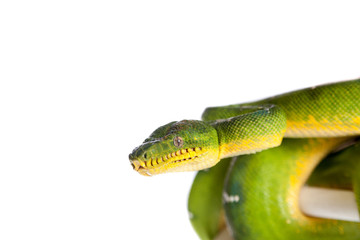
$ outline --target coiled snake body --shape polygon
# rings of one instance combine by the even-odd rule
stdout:
[[[311,217],[304,214],[299,206],[299,196],[301,188],[305,183],[317,186],[339,188],[352,188],[355,194],[358,206],[360,202],[359,172],[360,168],[360,146],[355,138],[360,135],[360,79],[357,79],[300,90],[255,102],[228,106],[207,108],[203,114],[202,121],[194,120],[185,120],[164,125],[156,130],[139,146],[129,156],[133,169],[144,175],[152,175],[165,172],[200,170],[195,179],[190,193],[188,206],[192,223],[200,238],[212,239],[226,224],[234,239],[360,239],[360,223],[347,221]]]

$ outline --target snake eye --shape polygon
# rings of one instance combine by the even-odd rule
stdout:
[[[173,141],[174,145],[177,147],[182,147],[184,142],[184,141],[181,137],[177,136],[176,136]]]

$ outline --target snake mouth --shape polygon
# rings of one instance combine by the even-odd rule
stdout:
[[[134,170],[138,172],[142,175],[146,176],[150,176],[152,175],[146,167],[144,162],[143,162],[139,160],[131,160],[131,164]]]
[[[145,168],[143,167],[142,167],[140,161],[138,160],[130,160],[132,166],[135,171],[138,171],[140,168]]]
[[[146,161],[138,159],[130,160],[130,162],[134,170],[145,176],[150,176],[154,173],[159,173],[164,172],[168,169],[176,167],[180,164],[182,165],[199,157],[204,152],[201,147],[197,147],[193,148],[182,149],[168,154],[161,157],[153,157]]]

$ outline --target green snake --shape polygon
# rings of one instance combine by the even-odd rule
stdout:
[[[308,88],[249,103],[207,108],[202,116],[202,120],[185,120],[169,123],[156,129],[146,140],[129,155],[130,163],[136,171],[143,175],[152,175],[169,172],[200,170],[196,176],[190,192],[188,206],[192,224],[201,239],[212,239],[226,226],[234,239],[360,239],[360,223],[356,222],[307,216],[301,209],[299,203],[300,190],[305,184],[330,188],[353,189],[359,209],[360,204],[360,175],[356,174],[360,168],[360,145],[356,139],[360,134],[360,79],[356,79]]]

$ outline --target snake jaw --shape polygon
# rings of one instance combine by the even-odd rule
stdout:
[[[193,170],[190,163],[195,161],[193,160],[200,158],[206,152],[203,148],[199,147],[190,148],[182,149],[172,152],[161,157],[156,157],[158,158],[153,157],[147,160],[134,159],[130,159],[130,162],[134,170],[142,175],[146,176],[150,176],[161,173],[166,172],[182,171]]]
[[[142,167],[139,160],[130,160],[132,166],[135,171],[137,171]]]
[[[149,171],[149,169],[147,169],[144,162],[140,160],[130,160],[131,166],[132,164],[133,169],[142,175],[147,176],[152,176],[152,175]]]

